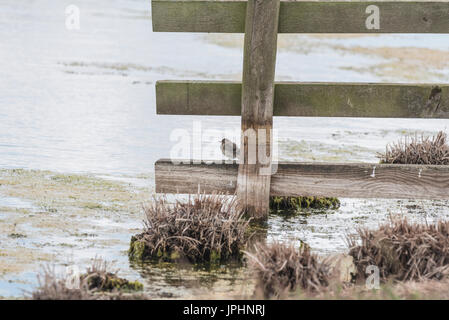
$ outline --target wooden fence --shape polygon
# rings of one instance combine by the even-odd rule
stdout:
[[[266,129],[271,132],[273,116],[313,117],[441,118],[449,118],[449,86],[440,84],[403,84],[274,82],[277,39],[277,33],[449,33],[449,2],[359,1],[295,1],[261,0],[236,1],[231,0],[152,0],[153,30],[157,32],[202,32],[245,33],[243,72],[242,82],[183,81],[159,81],[156,85],[157,114],[186,115],[242,116],[242,134],[246,129]],[[242,164],[175,164],[168,160],[158,160],[155,166],[157,192],[188,193],[216,191],[234,193],[255,218],[267,217],[269,195],[295,196],[306,195],[366,198],[396,198],[449,199],[449,166],[313,163],[279,163],[274,175],[260,175],[262,169],[271,168],[271,163],[248,163],[249,141],[242,136]],[[271,137],[269,133],[263,140],[257,137],[256,148],[268,147],[271,159]]]

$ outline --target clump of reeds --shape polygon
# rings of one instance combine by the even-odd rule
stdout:
[[[441,280],[406,281],[402,282],[389,282],[381,284],[378,289],[368,289],[365,284],[361,285],[342,286],[337,284],[335,285],[331,284],[330,286],[319,292],[302,292],[294,293],[287,298],[306,300],[304,299],[331,300],[449,300],[449,279]]]
[[[31,294],[31,299],[36,300],[109,300],[132,299],[141,299],[146,298],[141,294],[132,294],[132,292],[143,290],[143,285],[137,281],[132,282],[117,276],[114,272],[108,271],[106,262],[96,259],[91,267],[89,267],[85,273],[79,276],[79,281],[73,282],[68,277],[58,276],[54,269],[49,267],[44,268],[42,274],[38,276],[38,286]]]
[[[106,262],[96,259],[92,266],[88,268],[86,273],[81,276],[81,281],[87,284],[87,289],[92,290],[105,292],[122,291],[139,291],[143,289],[143,285],[137,281],[130,281],[126,279],[118,277],[115,272],[108,271],[108,266]]]
[[[321,261],[318,256],[312,253],[307,245],[301,246],[301,248],[295,248],[292,244],[286,245],[278,243],[268,245],[264,244],[259,244],[255,245],[253,253],[246,252],[249,259],[250,268],[253,270],[256,278],[256,291],[261,292],[264,298],[279,298],[291,291],[298,289],[302,289],[310,291],[317,291],[329,284],[330,274],[330,265],[325,261]]]
[[[379,267],[379,275],[381,279],[404,280],[441,279],[449,274],[449,222],[441,221],[435,224],[415,224],[408,222],[406,218],[391,218],[390,222],[382,225],[378,229],[372,230],[361,228],[357,229],[361,244],[355,235],[347,238],[350,249],[349,254],[353,257],[359,279],[365,277],[367,267],[373,265]]]
[[[270,198],[270,209],[277,211],[282,210],[292,211],[296,211],[302,209],[338,209],[340,206],[340,202],[338,198],[328,197],[317,197],[313,196],[309,197],[286,197],[274,196]]]
[[[94,300],[95,296],[88,290],[86,284],[80,282],[80,286],[76,288],[68,287],[66,283],[68,279],[64,279],[57,276],[54,269],[49,268],[45,268],[42,273],[42,274],[38,276],[38,286],[31,294],[31,299],[36,300]]]
[[[165,198],[155,199],[146,209],[146,218],[144,228],[144,232],[132,237],[129,253],[130,258],[139,260],[154,259],[165,261],[173,261],[186,260],[191,263],[204,262],[216,263],[241,258],[241,252],[248,238],[246,231],[250,221],[243,218],[244,212],[240,210],[235,199],[218,194],[212,195],[196,195],[183,202],[178,200],[174,203],[169,203]]]
[[[447,143],[447,134],[441,131],[436,135],[431,137],[422,135],[421,137],[415,136],[407,137],[403,140],[391,145],[387,145],[385,153],[378,155],[381,163],[402,164],[415,164],[438,165],[449,165],[449,146]]]

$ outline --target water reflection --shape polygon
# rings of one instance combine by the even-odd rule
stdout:
[[[214,299],[226,297],[233,298],[243,297],[251,294],[252,284],[248,270],[239,263],[230,264],[212,267],[204,265],[198,265],[163,263],[150,262],[140,263],[130,262],[131,268],[139,273],[144,280],[145,288],[146,292],[151,296],[161,298],[177,298]]]

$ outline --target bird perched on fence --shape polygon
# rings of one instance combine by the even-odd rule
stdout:
[[[225,138],[221,140],[221,148],[222,154],[226,157],[230,159],[234,159],[239,157],[240,151],[236,144],[229,140]]]

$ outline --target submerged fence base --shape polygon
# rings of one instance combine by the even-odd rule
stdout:
[[[449,199],[449,166],[422,165],[380,164],[359,163],[355,164],[280,162],[276,173],[271,177],[270,196],[308,196],[331,197],[366,198],[421,199]],[[236,162],[229,164],[210,164],[206,161],[199,164],[191,160],[178,160],[182,164],[174,164],[168,159],[161,159],[155,163],[156,193],[171,193],[184,194],[202,192],[206,193],[221,192],[234,194],[237,181],[238,166]]]

